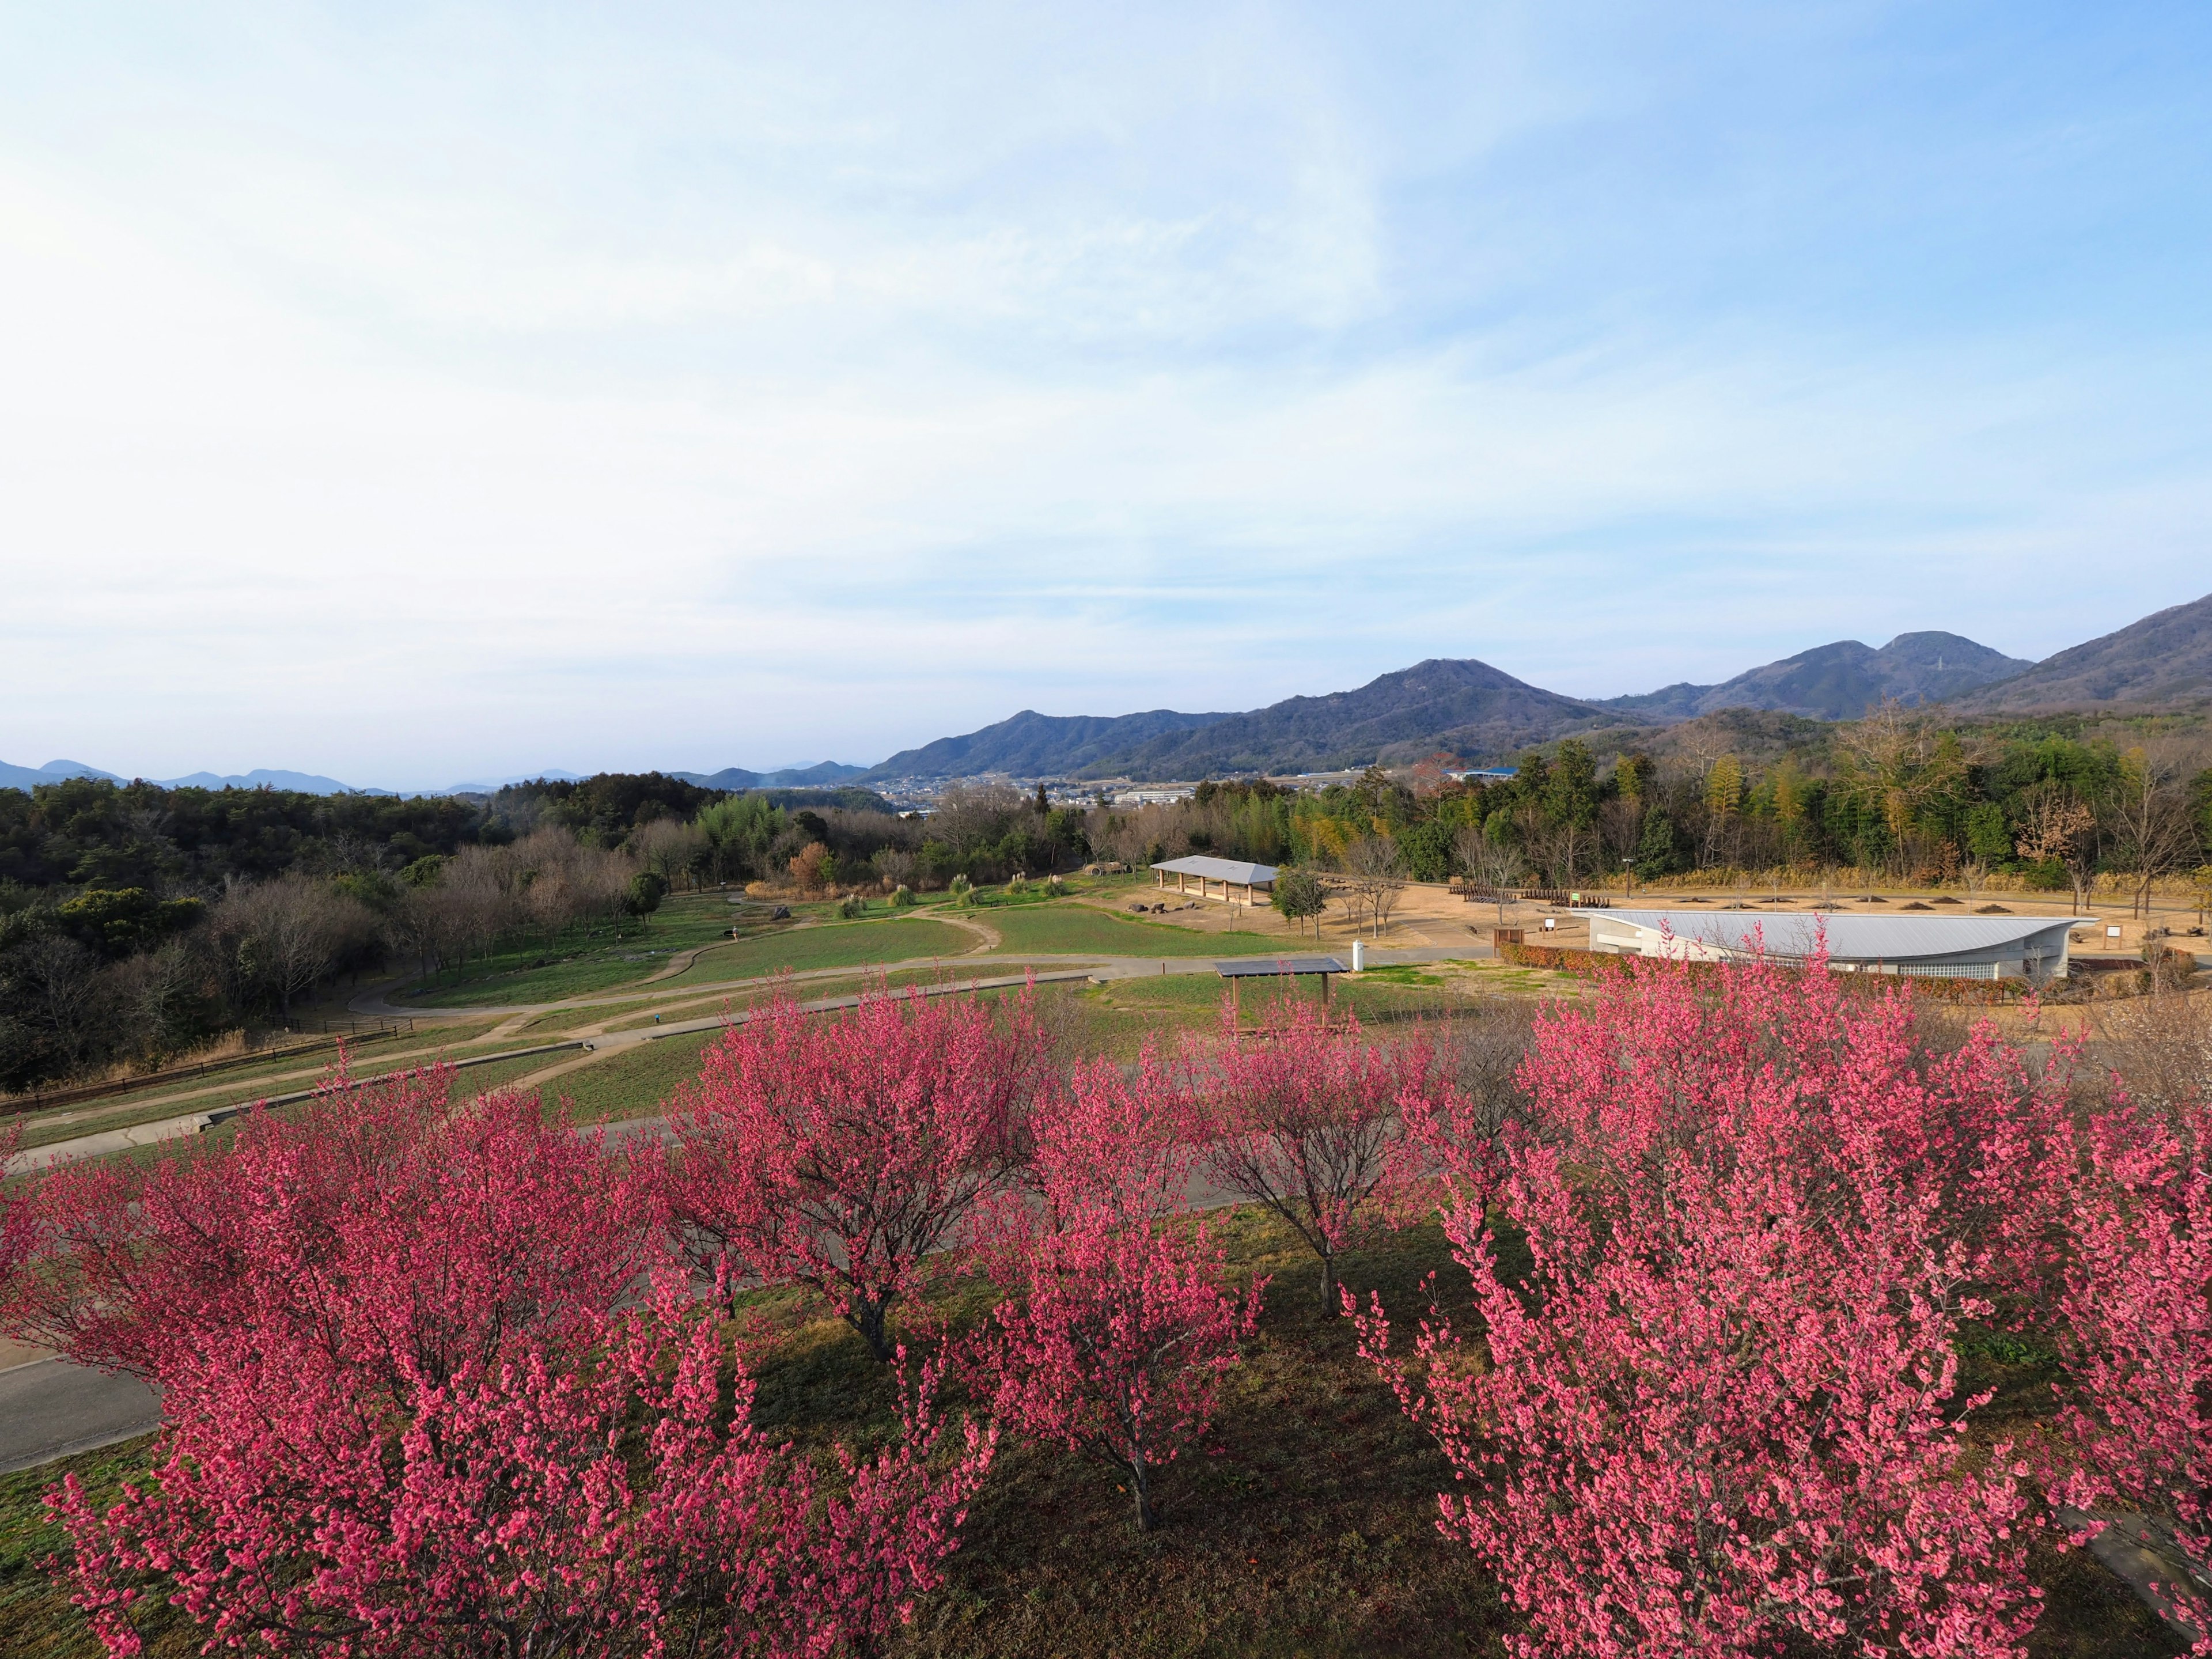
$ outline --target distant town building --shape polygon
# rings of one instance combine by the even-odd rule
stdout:
[[[1825,944],[1829,968],[1836,971],[1977,979],[2025,978],[2037,982],[2069,976],[2069,929],[2096,920],[2084,917],[1898,916],[1792,912],[1759,914],[1620,909],[1576,909],[1589,923],[1590,948],[1596,952],[1695,961],[1744,961],[1758,955],[1786,961],[1806,961]]]
[[[1124,790],[1114,795],[1114,805],[1121,806],[1131,805],[1167,805],[1190,799],[1195,793],[1195,786],[1183,786],[1169,788]]]

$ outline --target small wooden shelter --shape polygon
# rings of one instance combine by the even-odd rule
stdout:
[[[1175,890],[1182,895],[1189,892],[1188,882],[1196,880],[1199,897],[1249,904],[1270,901],[1278,871],[1275,866],[1201,855],[1194,855],[1152,865],[1158,887],[1166,889],[1170,874],[1175,878]]]

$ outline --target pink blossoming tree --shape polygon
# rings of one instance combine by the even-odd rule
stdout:
[[[4,1328],[58,1340],[73,1357],[137,1370],[164,1389],[154,1482],[100,1513],[72,1482],[49,1498],[72,1537],[75,1594],[109,1653],[138,1652],[134,1619],[156,1591],[210,1631],[204,1651],[492,1656],[560,1653],[822,1655],[873,1640],[933,1582],[992,1452],[988,1436],[945,1436],[925,1371],[905,1399],[906,1435],[866,1462],[842,1454],[832,1481],[750,1423],[751,1382],[665,1267],[654,1189],[598,1146],[516,1096],[447,1108],[448,1073],[434,1073],[324,1100],[295,1120],[256,1118],[236,1144],[155,1170],[57,1176],[33,1194],[33,1249],[8,1283]]]
[[[1400,1094],[1418,1084],[1426,1070],[1423,1051],[1409,1048],[1387,1050],[1367,1042],[1356,1019],[1348,1015],[1333,1028],[1310,1003],[1285,1001],[1256,1037],[1240,1033],[1226,1014],[1208,1093],[1206,1174],[1218,1187],[1268,1208],[1295,1231],[1319,1261],[1323,1312],[1338,1312],[1338,1260],[1382,1218],[1386,1183],[1394,1171]]]
[[[763,1282],[801,1281],[820,1291],[881,1361],[894,1357],[887,1319],[895,1301],[913,1291],[926,1258],[963,1242],[963,1229],[981,1199],[1006,1183],[1027,1103],[1039,1082],[1044,1046],[1025,1005],[1017,1005],[1000,1024],[987,1007],[929,1000],[917,992],[909,996],[874,995],[837,1018],[811,1018],[782,999],[709,1048],[699,1082],[678,1098],[667,1190],[675,1212],[702,1251],[702,1265],[727,1275],[732,1261]]]
[[[1974,1207],[2010,1177],[1982,1166],[1972,1132],[2020,1110],[2023,1079],[2010,1058],[1986,1042],[1937,1061],[1917,1053],[1905,1000],[1844,1001],[1826,974],[1755,966],[1705,978],[1639,963],[1542,1021],[1522,1078],[1533,1123],[1508,1135],[1498,1200],[1527,1247],[1528,1271],[1515,1271],[1477,1192],[1454,1194],[1443,1215],[1456,1257],[1470,1273],[1487,1357],[1479,1363],[1442,1315],[1423,1321],[1410,1358],[1389,1352],[1390,1327],[1377,1301],[1360,1318],[1362,1342],[1413,1419],[1433,1432],[1467,1489],[1442,1496],[1442,1525],[1496,1571],[1529,1626],[1516,1649],[1525,1655],[1766,1654],[1793,1640],[1860,1651],[1974,1656],[2017,1652],[2037,1608],[2022,1577],[2021,1468],[2003,1448],[1978,1465],[1963,1455],[1951,1340],[1984,1264],[1945,1210]]]
[[[1000,1416],[1027,1434],[1088,1454],[1124,1476],[1139,1529],[1155,1527],[1154,1476],[1205,1432],[1212,1418],[1220,1375],[1238,1362],[1240,1341],[1255,1329],[1264,1280],[1239,1298],[1223,1287],[1224,1255],[1200,1224],[1183,1236],[1157,1225],[1183,1202],[1191,1166],[1188,1101],[1148,1053],[1131,1079],[1104,1060],[1076,1071],[1066,1091],[1040,1103],[1035,1125],[1034,1194],[997,1207],[987,1261],[1012,1297],[995,1310],[997,1330],[984,1346]]]
[[[2181,1559],[2154,1583],[2162,1612],[2197,1635],[2196,1651],[2212,1651],[2212,1169],[2207,1166],[2212,1105],[2189,1102],[2171,1115],[2125,1106],[2086,1125],[2080,1165],[2066,1200],[2072,1249],[2062,1280],[2057,1325],[2065,1370],[2060,1419],[2073,1456],[2052,1484],[2078,1536],[2122,1512],[2143,1517],[2163,1555]]]

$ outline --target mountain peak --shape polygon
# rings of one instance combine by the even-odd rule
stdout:
[[[2212,594],[2194,601],[2166,609],[2109,634],[2060,652],[2005,679],[1951,701],[1959,709],[1980,711],[2047,709],[2105,702],[2166,704],[2212,697]]]

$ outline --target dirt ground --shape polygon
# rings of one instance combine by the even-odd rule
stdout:
[[[1346,946],[1356,934],[1385,948],[1446,948],[1488,945],[1496,927],[1522,929],[1527,939],[1578,948],[1587,945],[1587,927],[1564,905],[1528,902],[1498,905],[1466,901],[1441,884],[1408,883],[1388,924],[1379,931],[1355,924],[1340,897],[1320,920],[1320,939]],[[2195,951],[2202,962],[2212,966],[2212,939],[2199,931],[2197,911],[2173,895],[2156,899],[2148,921],[2130,917],[2126,897],[2100,894],[2092,912],[2078,914],[2073,947],[2076,953],[2134,956],[2140,950],[2145,927],[2160,928],[2168,948]],[[1161,920],[1206,932],[1242,931],[1297,933],[1263,902],[1252,905],[1138,884],[1082,900],[1118,912],[1140,901],[1170,907]],[[1971,915],[1987,903],[2021,916],[2076,915],[2066,894],[1987,893],[1972,897],[1956,891],[1884,888],[1831,891],[1826,897],[1840,913],[1897,914],[1909,904],[1956,901],[1936,907],[1936,914]],[[1820,890],[1769,884],[1730,890],[1673,890],[1662,884],[1627,893],[1618,888],[1600,895],[1610,908],[1719,911],[1735,908],[1771,913],[1807,909],[1824,901]]]

